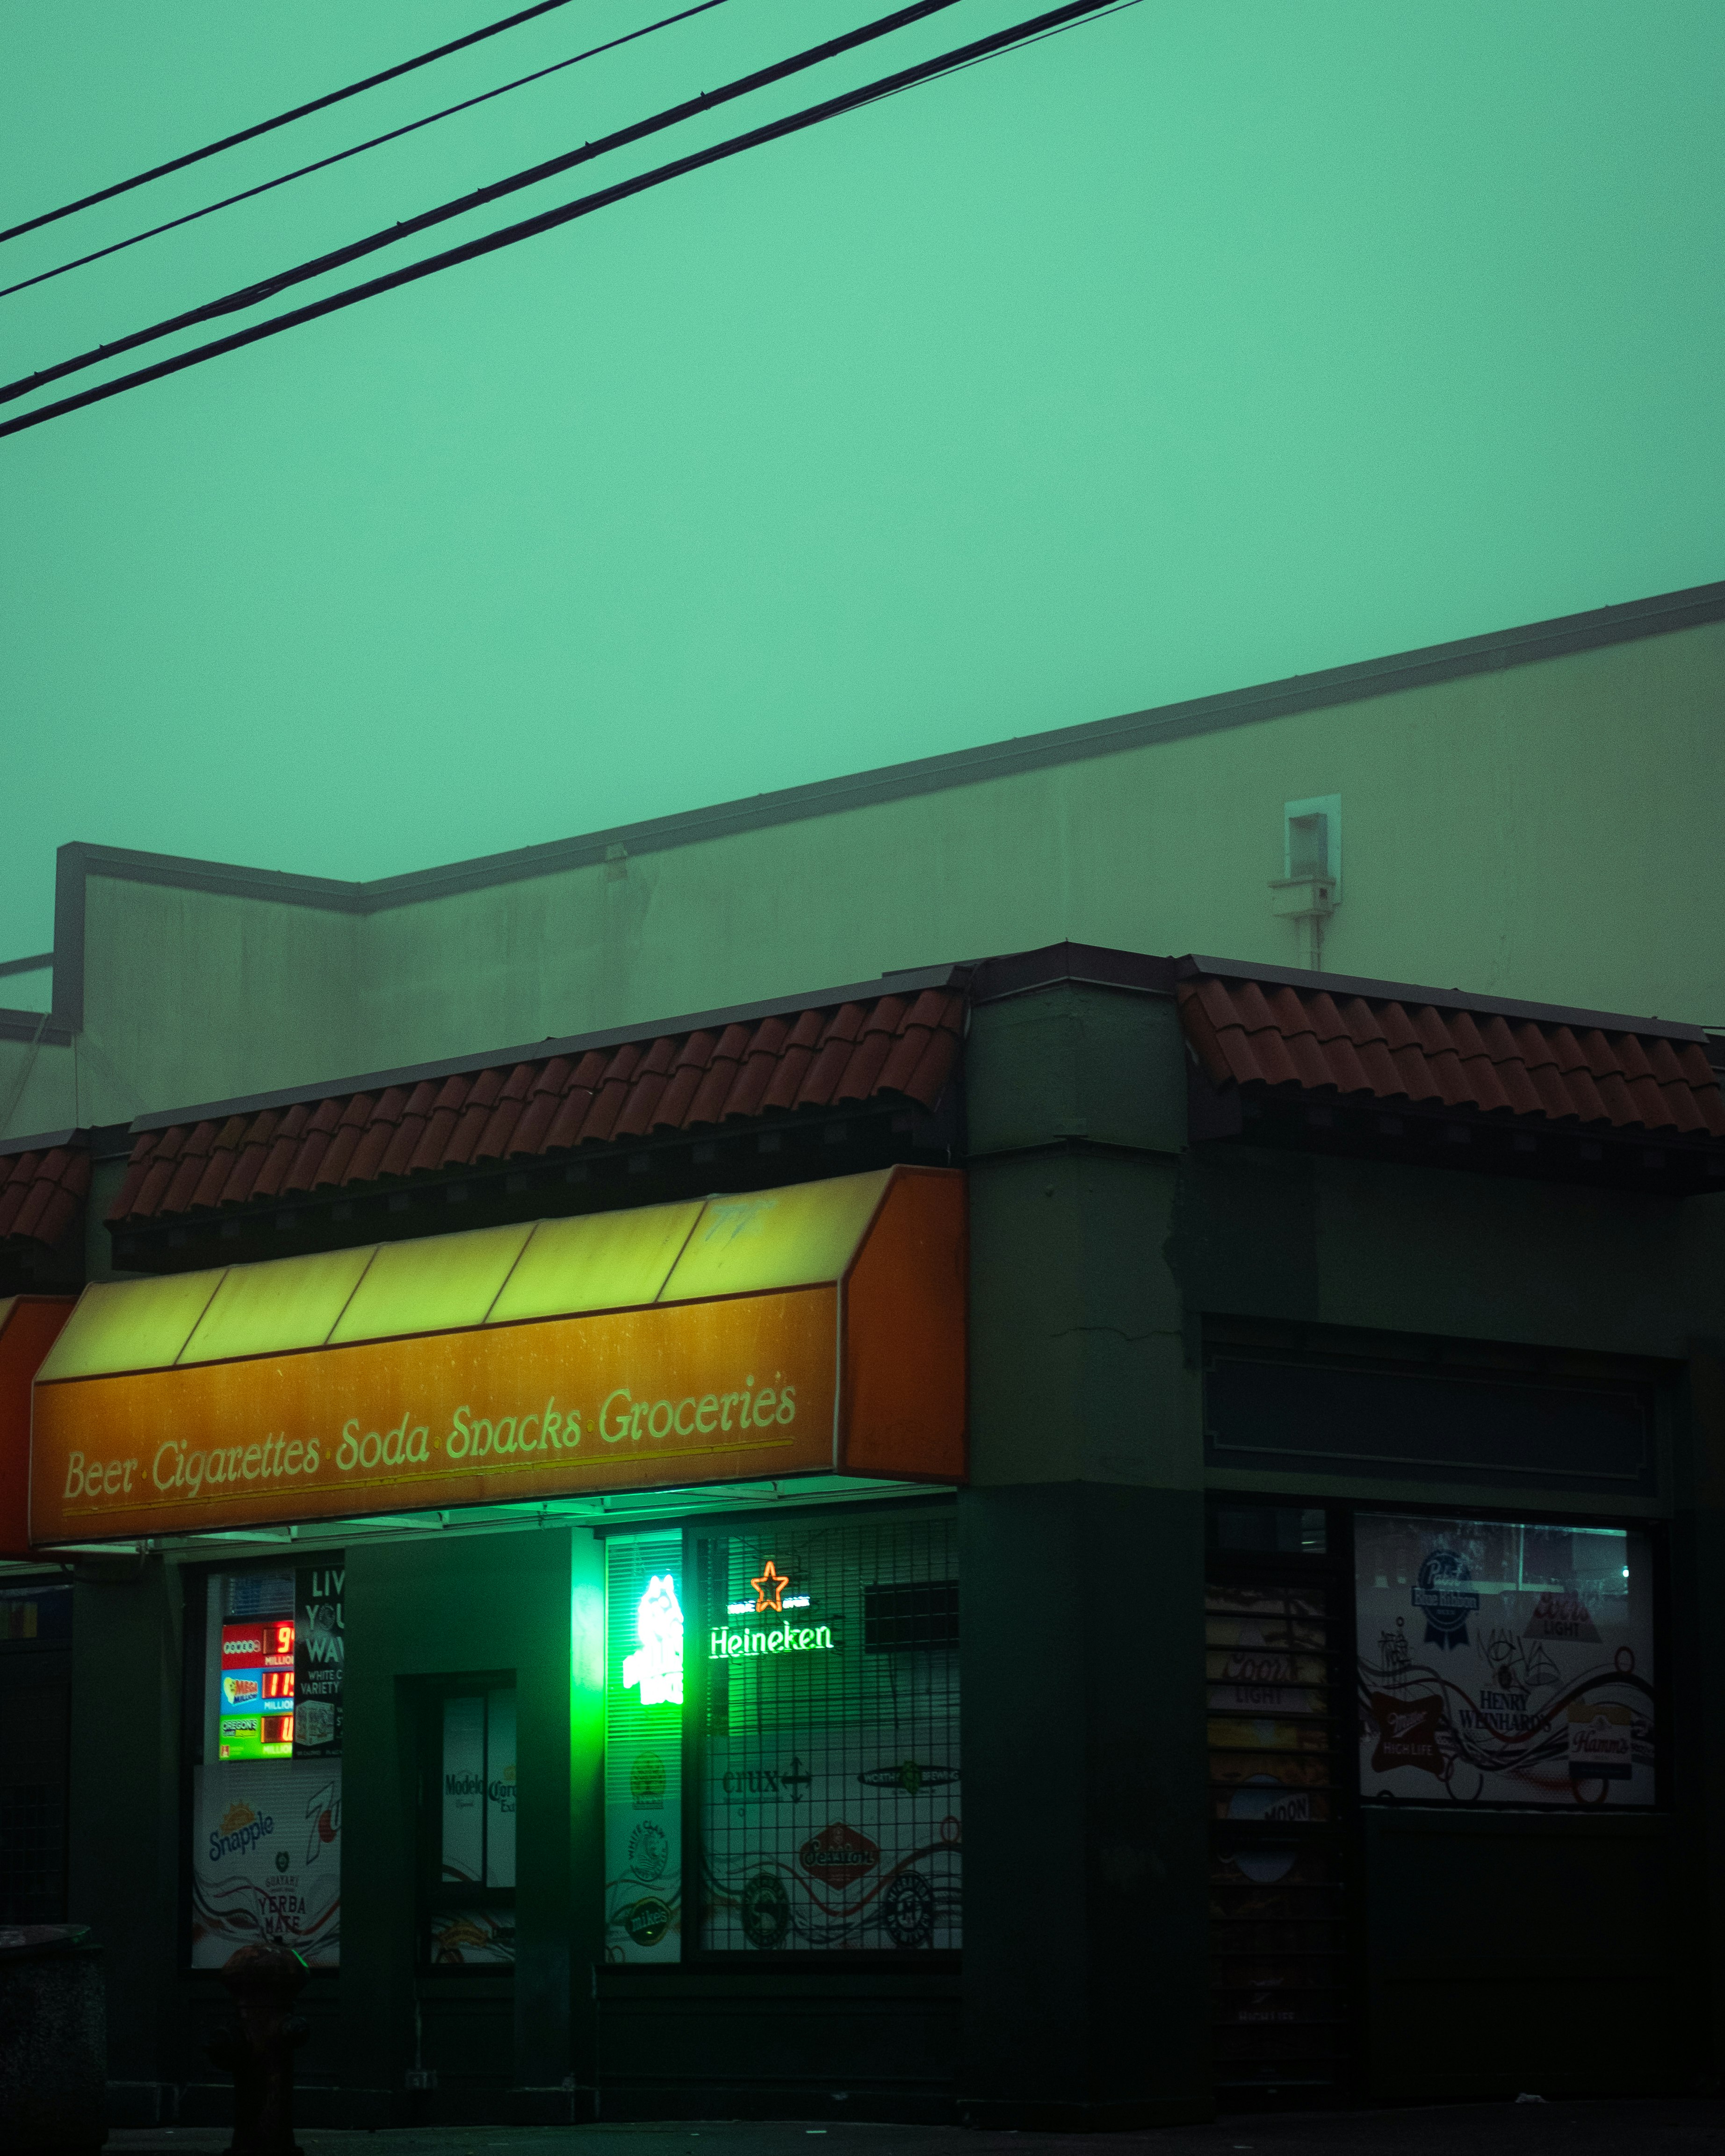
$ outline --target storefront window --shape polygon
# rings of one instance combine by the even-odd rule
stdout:
[[[947,1515],[619,1537],[608,1543],[607,1955],[612,1961],[671,1960],[685,1952],[911,1951],[957,1948],[961,1938],[957,1568],[953,1522]],[[691,1923],[682,1841],[685,1817],[699,1835],[700,1923]]]
[[[193,1769],[192,1965],[219,1969],[239,1946],[279,1938],[296,1949],[312,1967],[333,1968],[339,1961],[345,1572],[340,1558],[293,1570],[225,1573],[209,1576],[206,1587],[201,1742]]]
[[[704,1700],[700,1770],[704,1948],[773,1951],[956,1948],[960,1942],[961,1821],[958,1698],[958,1592],[950,1517],[704,1535],[696,1544]]]
[[[1209,1883],[1214,2049],[1218,2083],[1233,2102],[1254,2102],[1334,2091],[1346,2078],[1353,2042],[1344,1970],[1349,1880],[1345,1830],[1347,1595],[1331,1567],[1327,1515],[1322,1507],[1219,1505],[1212,1508],[1205,1628],[1211,1830]]]
[[[430,1771],[421,1777],[430,1799],[424,1813],[433,1856],[424,1895],[424,1949],[427,1963],[437,1969],[507,1966],[515,1961],[517,1799],[516,1694],[513,1685],[452,1683],[439,1691],[428,1727]]]
[[[1361,1793],[1367,1801],[1454,1802],[1548,1807],[1651,1805],[1656,1799],[1653,1600],[1649,1537],[1636,1531],[1358,1513],[1355,1521]]]

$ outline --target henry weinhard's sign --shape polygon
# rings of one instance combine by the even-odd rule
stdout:
[[[788,1474],[834,1466],[838,1369],[837,1288],[824,1287],[314,1350],[304,1353],[37,1384],[32,1427],[31,1537],[39,1543],[166,1532]]]

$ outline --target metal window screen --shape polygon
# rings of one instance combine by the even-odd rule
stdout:
[[[698,1784],[702,1842],[701,1946],[707,1950],[766,1951],[957,1949],[961,1943],[961,1820],[956,1531],[947,1516],[704,1535],[697,1542],[691,1643],[702,1681]]]

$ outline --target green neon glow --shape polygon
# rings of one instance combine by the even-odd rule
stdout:
[[[625,1687],[639,1686],[641,1705],[683,1704],[684,1617],[671,1573],[651,1576],[636,1610],[636,1635],[639,1645],[622,1663],[622,1681]]]

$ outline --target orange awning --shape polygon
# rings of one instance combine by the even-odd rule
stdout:
[[[902,1167],[773,1190],[485,1229],[89,1288],[35,1381],[30,1465],[30,1537],[37,1547],[816,1473],[952,1482],[964,1468],[966,1272],[964,1180],[958,1172]]]
[[[24,1295],[0,1300],[0,1558],[23,1558],[29,1555],[28,1530],[28,1466],[32,1380],[73,1310],[74,1298]]]

